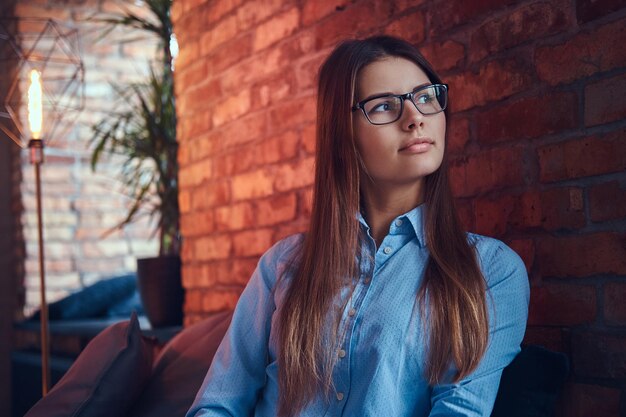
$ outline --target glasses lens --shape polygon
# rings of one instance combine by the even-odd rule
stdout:
[[[413,101],[422,114],[435,114],[445,110],[447,103],[447,90],[445,85],[434,85],[428,86],[418,91],[414,92],[413,97]]]
[[[383,124],[390,123],[398,119],[400,115],[402,107],[401,99],[397,97],[382,97],[373,99],[365,103],[364,108],[366,114],[371,123],[378,124]]]

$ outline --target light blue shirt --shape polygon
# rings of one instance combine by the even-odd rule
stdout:
[[[500,241],[473,234],[468,235],[469,242],[475,246],[488,289],[487,299],[490,325],[488,348],[477,369],[459,383],[430,386],[424,378],[426,335],[416,300],[416,296],[428,257],[420,206],[392,221],[388,235],[377,249],[365,221],[359,217],[368,237],[363,246],[358,281],[350,300],[350,289],[346,288],[338,297],[337,304],[342,305],[348,299],[342,317],[336,363],[333,373],[334,390],[329,399],[320,394],[300,413],[300,417],[343,416],[359,417],[490,416],[503,368],[508,365],[519,351],[526,325],[529,297],[529,287],[525,266],[517,254]],[[276,311],[282,304],[289,275],[273,290],[280,275],[286,270],[289,257],[302,241],[302,235],[295,235],[280,241],[264,254],[238,302],[230,327],[221,344],[187,417],[230,416],[275,417],[278,402]]]

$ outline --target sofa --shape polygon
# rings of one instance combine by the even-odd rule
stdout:
[[[86,347],[59,382],[26,413],[25,417],[161,417],[183,417],[191,404],[210,365],[213,356],[228,327],[232,313],[226,310],[184,329],[163,346],[159,347],[155,340],[142,334],[136,314],[132,314],[130,320],[113,324],[97,335]],[[568,372],[568,362],[565,355],[534,346],[524,346],[520,354],[504,371],[492,417],[530,417],[553,416],[556,401]]]

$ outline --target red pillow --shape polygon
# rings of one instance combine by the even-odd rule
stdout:
[[[24,417],[98,417],[124,416],[138,397],[151,374],[156,342],[142,336],[136,315],[134,312],[130,320],[111,325],[96,336],[85,348],[68,371],[46,396],[37,402]]]
[[[166,345],[157,359],[153,371],[152,377],[128,417],[183,417],[191,405],[200,387],[209,368],[216,350],[225,334],[231,319],[232,311],[217,314],[183,330]]]

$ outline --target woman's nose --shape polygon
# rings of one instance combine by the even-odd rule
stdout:
[[[411,130],[423,125],[424,119],[424,115],[418,110],[416,105],[412,101],[408,96],[404,101],[402,119],[402,127],[407,130]]]

